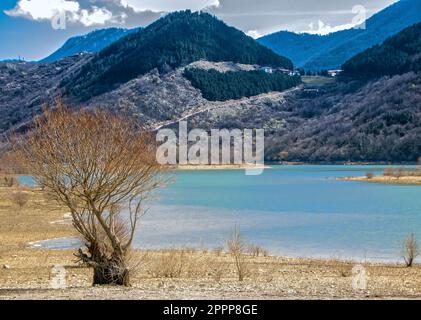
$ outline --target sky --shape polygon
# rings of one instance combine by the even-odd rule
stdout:
[[[111,27],[119,27],[128,28],[146,26],[169,12],[186,9],[207,11],[215,15],[229,24],[243,31],[247,34],[255,38],[277,31],[284,30],[324,34],[335,31],[349,28],[395,2],[395,0],[236,0],[0,0],[0,60],[6,59],[23,58],[27,60],[37,60],[45,57],[60,47],[69,37],[84,34],[96,29]]]

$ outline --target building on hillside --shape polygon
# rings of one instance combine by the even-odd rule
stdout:
[[[299,76],[301,75],[299,71],[297,70],[295,70],[291,71],[291,69],[288,74],[288,75],[292,77],[295,76]]]
[[[291,72],[291,70],[282,68],[278,68],[277,71],[281,73],[289,75]]]
[[[327,72],[330,77],[334,77],[338,76],[341,72],[342,73],[343,70],[328,70]]]
[[[274,70],[272,67],[261,67],[260,70],[265,72],[271,74],[275,71]]]

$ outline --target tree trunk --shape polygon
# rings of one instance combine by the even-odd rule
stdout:
[[[111,285],[126,286],[130,286],[130,274],[128,269],[124,269],[120,271],[115,271],[118,269],[111,267],[106,268],[102,267],[94,267],[93,285]]]

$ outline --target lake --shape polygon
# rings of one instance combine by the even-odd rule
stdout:
[[[234,227],[238,225],[245,239],[249,242],[263,246],[272,254],[301,257],[352,259],[362,261],[383,261],[394,262],[400,260],[403,239],[410,233],[415,233],[421,240],[421,187],[413,186],[375,184],[359,182],[339,181],[338,177],[364,175],[368,172],[381,173],[385,167],[379,166],[275,166],[258,176],[246,176],[243,170],[205,171],[181,171],[176,173],[175,183],[162,190],[157,201],[142,220],[135,241],[135,247],[153,249],[179,247],[212,248],[224,246]],[[67,240],[60,239],[41,243],[42,246],[56,249],[75,245]]]

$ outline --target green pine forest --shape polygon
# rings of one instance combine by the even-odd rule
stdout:
[[[206,70],[194,68],[189,68],[184,71],[184,76],[190,81],[193,86],[201,91],[204,98],[211,101],[224,101],[234,99],[239,99],[245,97],[249,97],[273,91],[282,91],[298,85],[302,82],[300,76],[291,76],[280,73],[274,73],[270,74],[263,71],[253,71],[219,72],[214,69]]]
[[[396,35],[390,38],[380,45],[377,45],[357,55],[353,58],[347,61],[343,66],[344,71],[343,76],[346,77],[367,79],[376,78],[383,76],[391,76],[406,73],[410,71],[421,71],[421,57],[419,53],[421,52],[421,22],[405,29]]]

